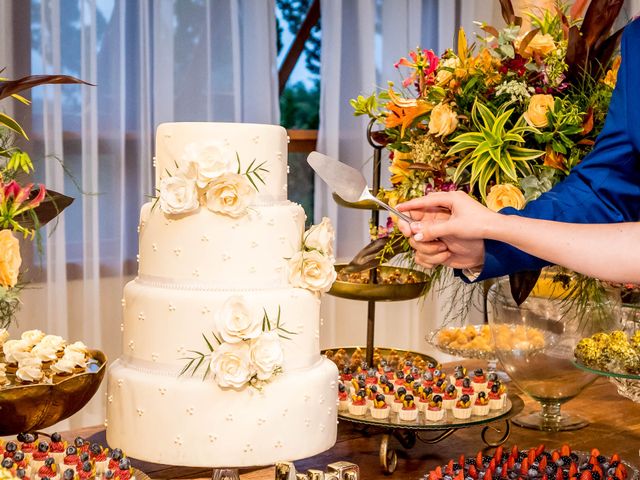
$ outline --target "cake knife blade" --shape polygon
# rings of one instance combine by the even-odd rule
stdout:
[[[307,161],[308,163],[323,181],[338,195],[347,202],[356,202],[365,200],[369,200],[373,202],[396,215],[407,223],[412,223],[413,219],[407,215],[388,205],[371,194],[365,178],[358,170],[335,159],[315,151],[309,154]]]

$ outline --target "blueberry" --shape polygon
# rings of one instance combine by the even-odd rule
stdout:
[[[91,472],[92,468],[92,466],[91,462],[87,460],[82,463],[82,470],[86,472]]]
[[[127,458],[123,458],[119,461],[118,468],[121,470],[127,470],[131,467],[130,460]]]
[[[447,391],[445,392],[451,394],[457,391],[455,385],[452,384],[448,386],[447,387],[445,391]]]
[[[45,441],[40,441],[38,444],[37,448],[39,452],[44,453],[45,453],[49,450],[49,446],[47,442]]]
[[[357,393],[357,396],[363,398],[365,398],[366,397],[366,393],[364,389],[361,388]],[[122,458],[122,455],[119,457]],[[113,458],[117,460],[119,459]]]
[[[538,476],[538,470],[533,468],[530,468],[527,473],[530,477],[534,477]]]
[[[343,383],[339,383],[338,388],[339,392],[342,393],[346,392],[346,387]],[[93,445],[97,445],[95,444],[93,444],[91,448],[91,450],[94,454],[95,453],[93,449]],[[98,446],[99,448],[99,445]]]
[[[437,394],[432,397],[432,401],[437,404],[442,402],[442,396]]]
[[[459,400],[465,403],[470,402],[470,398],[468,394],[463,394]]]
[[[433,374],[429,371],[425,371],[423,375],[423,379],[426,381],[433,381]]]
[[[572,460],[573,459],[569,456],[562,456],[561,459],[563,461],[563,465],[565,466],[569,466],[571,464]]]
[[[406,388],[401,386],[401,387],[398,388],[397,391],[398,396],[401,396],[406,395],[407,391]]]
[[[427,368],[431,370],[435,369],[437,365],[436,364],[436,363],[430,361],[430,362],[427,363]]]
[[[13,459],[16,463],[23,461],[25,457],[25,455],[22,451],[18,451],[14,454]]]
[[[366,387],[366,381],[362,379],[360,380],[358,380],[358,387],[361,389],[365,389]]]
[[[483,375],[483,370],[482,368],[478,368],[474,370],[474,375],[479,376],[479,377]]]
[[[55,464],[55,460],[53,457],[49,457],[44,461],[44,465],[50,467]]]
[[[73,469],[69,468],[70,469],[66,469],[63,474],[63,480],[73,480],[75,477],[75,473]]]
[[[402,379],[404,378],[404,374],[402,370],[397,370],[395,374],[398,379]]]
[[[597,460],[600,464],[604,464],[607,460],[605,456],[603,455],[599,455],[597,456]]]
[[[579,458],[577,454],[572,452],[570,455],[570,457],[574,462],[578,462],[579,460]]]
[[[437,369],[433,371],[433,376],[436,377],[440,377],[442,374],[441,370]]]
[[[463,371],[457,370],[456,370],[454,374],[454,377],[456,380],[465,378],[465,374]]]
[[[107,470],[104,475],[104,478],[108,480],[113,479],[115,474],[114,475],[114,471],[110,470]],[[73,478],[72,476],[71,478]]]
[[[378,393],[375,398],[377,402],[380,402],[385,401],[385,396],[382,394]]]
[[[16,476],[20,479],[25,478],[26,476],[26,470],[23,468],[18,468],[16,471]]]
[[[62,437],[61,436],[58,432],[54,432],[51,436],[51,441],[54,442],[60,442],[62,441]]]
[[[77,455],[77,449],[75,446],[71,445],[67,447],[66,451],[66,455]]]
[[[22,432],[17,435],[17,440],[22,443],[25,443],[26,441],[25,437],[27,434],[27,432]]]
[[[6,443],[5,448],[6,451],[12,453],[12,452],[16,452],[18,449],[18,447],[16,443],[12,441],[10,441]]]
[[[25,433],[23,437],[24,438],[23,443],[31,443],[35,442],[35,435],[31,433]]]
[[[6,469],[10,469],[13,468],[14,463],[12,459],[10,458],[7,458],[3,459],[0,465],[4,468]]]
[[[80,438],[79,436],[74,439],[74,445],[79,448],[85,445],[85,441],[81,436]]]
[[[368,387],[370,391],[370,392],[375,393],[377,393],[377,386],[372,384]]]
[[[405,395],[404,399],[407,403],[408,402],[414,401],[414,396],[411,394],[409,393]]]
[[[489,382],[494,382],[498,381],[498,377],[496,373],[494,372],[490,373],[489,373],[487,378]]]
[[[405,377],[405,382],[410,385],[414,382],[414,378],[411,374],[407,374]]]
[[[84,452],[80,454],[79,459],[80,462],[83,463],[89,460],[90,458],[88,453],[86,452]]]
[[[462,386],[465,388],[467,388],[471,387],[471,380],[467,377],[465,377],[462,382]]]
[[[465,460],[465,464],[468,465],[476,465],[476,461],[475,458],[466,458]]]
[[[479,398],[483,399],[486,398],[486,393],[483,391],[482,391],[478,393],[478,398]],[[503,455],[504,457],[504,454]]]
[[[601,480],[601,476],[599,472],[597,471],[592,471],[591,473],[593,480]]]

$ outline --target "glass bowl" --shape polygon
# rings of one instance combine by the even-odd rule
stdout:
[[[576,430],[587,425],[587,421],[579,417],[561,413],[561,405],[572,399],[597,378],[596,374],[578,368],[574,362],[574,348],[580,339],[598,332],[610,330],[619,322],[619,304],[612,300],[606,304],[585,305],[578,312],[570,302],[562,299],[563,288],[555,285],[551,275],[543,274],[528,299],[518,307],[512,299],[508,279],[498,281],[489,289],[489,321],[496,343],[500,340],[496,335],[498,331],[505,332],[504,325],[508,325],[511,330],[519,332],[519,338],[526,338],[522,345],[516,343],[512,349],[496,349],[497,356],[507,373],[522,391],[541,404],[541,411],[516,417],[512,420],[519,426],[548,431]],[[527,339],[529,335],[532,342],[538,342],[541,333],[544,342],[533,349]]]

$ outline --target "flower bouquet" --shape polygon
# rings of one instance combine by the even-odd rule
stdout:
[[[570,10],[560,7],[554,12],[530,13],[532,30],[522,29],[522,19],[516,16],[510,0],[501,0],[502,12],[507,26],[500,30],[482,23],[483,34],[471,45],[462,29],[459,33],[456,50],[448,50],[439,56],[432,51],[418,48],[395,64],[403,79],[400,87],[390,82],[388,89],[367,97],[361,96],[350,101],[356,115],[367,115],[379,128],[376,137],[389,151],[390,188],[381,189],[379,196],[392,205],[436,191],[464,190],[494,211],[508,206],[520,209],[562,180],[591,150],[604,122],[621,59],[614,56],[622,32],[609,33],[624,1],[593,0],[586,8],[587,1],[576,1]],[[393,217],[385,227],[372,226],[373,241],[352,260],[352,268],[369,268],[402,252],[411,254],[411,248],[395,225]],[[537,274],[532,278],[520,275],[512,277],[512,290],[517,301],[524,301],[536,282]]]
[[[40,240],[38,229],[53,219],[72,203],[73,199],[59,193],[46,189],[42,183],[36,188],[32,182],[21,183],[21,178],[32,174],[34,170],[33,164],[28,154],[13,144],[16,135],[28,140],[28,136],[22,127],[15,119],[0,111],[0,328],[6,328],[13,320],[20,305],[19,294],[24,285],[20,273],[22,262],[18,237]],[[33,87],[44,84],[87,83],[75,78],[62,75],[34,75],[15,80],[0,78],[0,100],[11,97],[27,105],[31,102],[19,94]]]

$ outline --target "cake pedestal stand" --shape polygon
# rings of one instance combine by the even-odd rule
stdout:
[[[421,412],[417,421],[411,422],[400,421],[393,412],[388,419],[381,420],[375,419],[369,414],[362,416],[351,415],[347,412],[338,413],[338,418],[362,426],[363,432],[372,427],[377,427],[383,429],[379,452],[380,466],[385,474],[391,474],[395,471],[397,464],[397,453],[390,443],[391,437],[396,438],[403,448],[410,449],[414,447],[417,441],[427,444],[435,444],[447,438],[459,429],[477,426],[483,426],[480,435],[482,440],[487,447],[496,447],[505,443],[510,435],[510,418],[521,412],[524,406],[523,400],[517,394],[509,393],[505,408],[495,411],[484,417],[474,416],[466,420],[455,419],[450,411],[447,411],[443,420],[436,422],[432,422],[425,420]],[[499,428],[492,424],[503,421],[504,426]],[[496,439],[491,439],[495,433],[501,435]]]
[[[213,471],[212,480],[240,480],[238,469],[228,468],[214,468]]]

